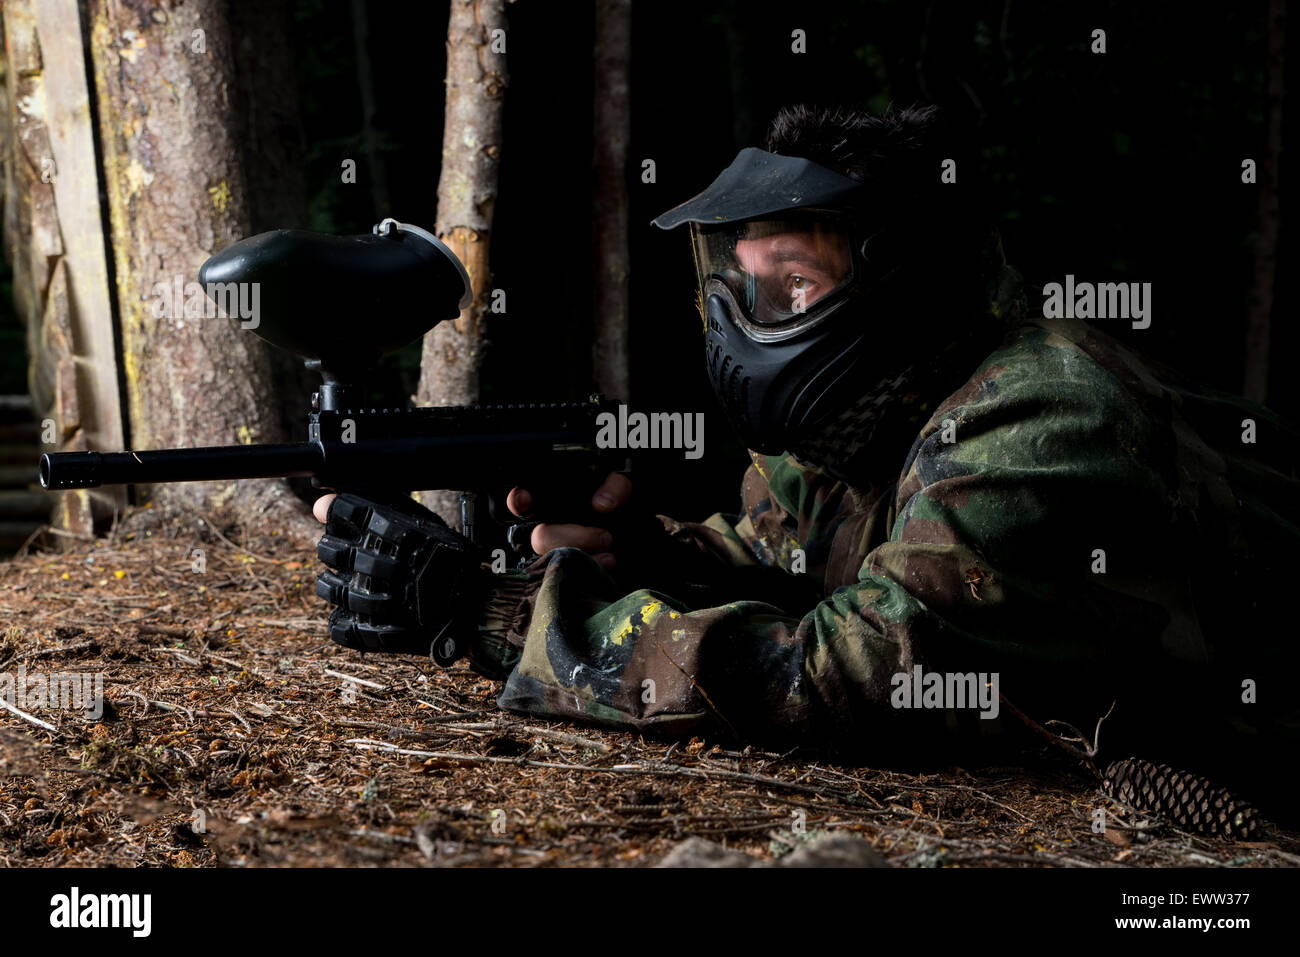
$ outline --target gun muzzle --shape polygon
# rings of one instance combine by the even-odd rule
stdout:
[[[139,484],[279,477],[300,477],[313,475],[323,459],[319,447],[311,443],[281,444],[104,453],[94,451],[46,453],[41,456],[39,470],[40,485],[47,490],[60,490],[94,488],[104,485]]]

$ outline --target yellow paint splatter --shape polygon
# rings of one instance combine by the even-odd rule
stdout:
[[[128,195],[136,195],[153,183],[155,175],[148,170],[136,160],[132,159],[126,168],[126,182]]]
[[[226,181],[222,180],[215,186],[209,188],[208,191],[214,207],[218,213],[225,213],[232,199],[232,193]]]
[[[245,425],[239,425],[236,431],[239,444],[246,445],[251,445],[255,443],[258,435],[258,430],[256,426]]]
[[[640,625],[649,624],[656,615],[660,613],[664,606],[660,601],[651,599],[642,606],[637,615],[631,615],[624,619],[621,625],[611,636],[610,641],[614,644],[621,646],[625,640],[636,633]],[[634,621],[634,618],[640,618],[639,622]]]

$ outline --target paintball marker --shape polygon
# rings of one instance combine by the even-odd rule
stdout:
[[[589,499],[606,475],[626,464],[618,451],[597,447],[597,417],[615,406],[597,395],[587,401],[394,409],[366,408],[364,381],[381,357],[418,338],[442,320],[455,317],[472,299],[468,275],[456,256],[434,236],[421,228],[386,219],[366,235],[344,237],[281,229],[243,239],[205,261],[198,278],[209,298],[227,297],[243,284],[257,284],[258,315],[242,325],[269,343],[302,357],[321,377],[320,389],[311,396],[305,441],[279,444],[115,452],[81,451],[43,454],[39,466],[40,483],[47,490],[91,488],[111,484],[142,484],[279,477],[311,477],[317,486],[385,502],[416,490],[445,489],[461,491],[462,533],[474,542],[478,493],[487,493],[491,515],[504,523],[510,520],[504,497],[513,486],[527,487],[549,512],[571,522],[592,514]],[[532,523],[514,523],[506,538],[511,546],[525,554]]]

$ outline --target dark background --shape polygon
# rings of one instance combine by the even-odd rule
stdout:
[[[635,0],[633,18],[631,142],[629,160],[633,392],[638,409],[706,411],[706,458],[677,462],[670,482],[652,466],[637,487],[656,489],[661,508],[687,520],[734,507],[745,454],[730,437],[705,381],[692,265],[685,233],[662,233],[648,225],[652,217],[703,189],[743,145],[758,145],[774,110],[791,103],[879,107],[925,101],[939,104],[966,144],[958,174],[960,186],[976,192],[1003,233],[1008,260],[1025,274],[1033,307],[1044,284],[1072,272],[1079,280],[1152,282],[1154,314],[1149,330],[1131,330],[1127,321],[1101,322],[1106,331],[1218,388],[1239,393],[1259,188],[1240,183],[1242,158],[1263,159],[1265,3],[1255,0],[1206,9],[1171,3],[894,2],[890,0],[784,4],[687,0]],[[508,70],[500,190],[492,239],[493,285],[507,291],[508,313],[490,320],[485,400],[579,398],[589,392],[591,217],[591,188],[592,14],[586,3],[524,0],[508,6]],[[281,224],[342,233],[367,232],[380,213],[433,228],[441,149],[447,4],[370,1],[365,8],[391,210],[374,210],[367,182],[350,4],[345,0],[296,0],[292,43],[297,62],[311,206],[308,222]],[[1300,417],[1300,391],[1286,361],[1295,353],[1293,262],[1285,165],[1282,174],[1282,236],[1275,298],[1269,404],[1292,419]],[[11,315],[0,322],[0,392],[23,391],[20,333]],[[395,396],[414,392],[420,355],[416,343],[389,364]],[[358,185],[339,183],[343,157],[358,160]],[[1088,52],[1094,28],[1107,30],[1107,53]],[[807,32],[807,54],[790,52],[795,27]],[[657,183],[641,183],[641,161],[656,161]],[[1293,145],[1295,124],[1288,116],[1285,143]],[[917,349],[932,347],[918,327]]]

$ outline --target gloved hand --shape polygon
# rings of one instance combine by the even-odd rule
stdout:
[[[467,651],[485,602],[490,580],[473,543],[450,529],[438,516],[409,498],[383,505],[346,492],[333,499],[326,520],[326,531],[317,545],[318,558],[333,570],[320,573],[315,592],[337,606],[329,619],[331,640],[357,650],[427,655],[445,668]]]

